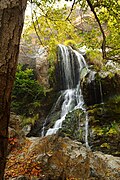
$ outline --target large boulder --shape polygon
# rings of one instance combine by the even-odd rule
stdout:
[[[51,135],[53,136],[49,136],[42,138],[34,138],[29,139],[31,142],[29,147],[30,148],[26,149],[24,160],[30,158],[28,157],[35,158],[30,161],[32,162],[36,162],[41,166],[42,170],[39,175],[37,175],[36,179],[39,177],[44,180],[49,180],[47,179],[55,180],[64,179],[62,180],[69,179],[75,179],[96,180],[98,179],[103,180],[107,180],[109,179],[116,180],[120,179],[120,157],[115,157],[111,155],[104,154],[100,152],[93,152],[88,148],[82,145],[82,143],[76,141],[72,141],[70,138],[66,137],[63,138],[56,135]],[[9,168],[9,172],[15,167],[9,166],[9,161],[7,165]],[[16,157],[16,161],[19,162],[20,155],[19,153]],[[27,174],[22,174],[22,175],[27,177],[27,179],[33,178],[32,175],[28,178]]]

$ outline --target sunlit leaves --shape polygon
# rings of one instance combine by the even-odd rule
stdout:
[[[36,29],[37,32],[44,46],[48,46],[51,52],[54,52],[54,49],[58,43],[65,43],[63,42],[67,39],[73,39],[77,42],[79,37],[78,37],[72,24],[67,20],[66,19],[69,13],[69,9],[65,6],[64,6],[61,8],[59,8],[51,3],[51,6],[44,2],[46,1],[41,1],[41,5],[40,3],[38,7],[37,5],[37,13],[35,13],[36,9],[34,10],[33,8],[33,19]],[[27,28],[24,34],[24,37],[26,37],[26,40],[32,41],[31,37],[31,33],[35,32],[34,31],[34,27],[32,24],[31,26]],[[40,41],[36,42],[39,43],[39,42]]]
[[[120,59],[119,55],[120,53],[120,1],[118,0],[91,0],[92,6],[97,14],[97,15],[102,26],[102,28],[105,34],[106,38],[107,58],[111,58]],[[103,42],[101,41],[100,43],[100,33],[96,33],[100,30],[97,27],[96,29],[94,25],[93,27],[93,29],[91,32],[87,32],[86,35],[84,34],[85,43],[89,45],[91,42],[92,48],[98,48],[102,47],[99,45]],[[79,0],[80,3],[83,1]],[[96,41],[98,38],[98,42]],[[91,37],[95,36],[94,37],[94,38]],[[90,43],[89,42],[90,39]],[[90,24],[91,26],[91,23]]]
[[[107,55],[108,55],[109,58],[114,57],[114,56],[119,59],[118,55],[120,54],[120,22],[119,24],[120,17],[119,19],[120,15],[119,5],[118,1],[114,0],[113,1],[109,0],[111,1],[104,0],[101,5],[102,7],[100,11],[99,12],[99,17],[101,21],[101,23],[105,25],[106,29],[105,27],[106,39],[106,44],[108,51]]]
[[[82,15],[90,13],[87,0],[80,0],[72,1],[71,3],[71,7],[68,8],[66,5],[61,7],[56,6],[56,1],[54,0],[48,0],[50,1],[42,0],[43,1],[34,0],[33,3],[33,18],[37,31],[42,43],[42,45],[50,47],[49,48],[50,52],[54,54],[54,59],[55,57],[55,53],[56,45],[59,43],[64,43],[64,41],[69,40],[74,40],[77,44],[84,45],[84,44],[88,46],[88,47],[97,48],[101,48],[102,46],[102,34],[100,31],[98,26],[96,27],[97,22],[93,24],[92,19],[91,21],[87,20],[88,26],[92,26],[92,30],[87,31],[85,30],[82,31],[73,26],[75,19],[74,13],[76,12],[72,10],[72,3],[75,2],[74,4],[74,8],[73,9],[75,10],[76,6],[83,14]],[[92,5],[99,19],[101,26],[106,37],[106,46],[108,50],[107,53],[108,58],[115,55],[115,54],[119,54],[119,39],[120,29],[119,25],[120,17],[120,10],[119,8],[120,4],[120,0],[91,0]],[[32,41],[31,35],[30,35],[33,31],[33,26],[31,25],[30,27],[26,29],[25,36],[28,42]],[[69,16],[70,13],[70,16],[68,20],[67,17]],[[38,43],[40,42],[36,40],[37,44]],[[70,0],[66,1],[70,3]],[[95,22],[95,18],[94,21]]]

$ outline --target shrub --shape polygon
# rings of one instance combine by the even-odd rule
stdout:
[[[31,116],[31,117],[37,114],[38,110],[41,105],[41,102],[44,96],[45,96],[45,92],[43,87],[39,85],[35,77],[35,75],[32,69],[27,68],[23,68],[23,66],[19,65],[16,73],[16,77],[12,94],[12,106],[11,104],[12,111],[16,112],[15,113],[29,117]]]

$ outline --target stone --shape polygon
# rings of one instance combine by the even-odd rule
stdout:
[[[120,157],[115,157],[111,155],[104,154],[100,152],[93,152],[88,148],[87,148],[77,141],[72,141],[70,138],[66,137],[63,138],[56,135],[52,135],[47,137],[34,139],[34,143],[32,138],[32,142],[33,142],[28,151],[28,156],[32,155],[32,153],[36,153],[36,161],[40,161],[42,165],[43,169],[43,176],[49,179],[56,180],[60,178],[63,179],[72,178],[90,180],[97,179],[106,180],[111,179],[118,180],[120,177]]]
[[[49,77],[48,73],[49,67],[49,63],[47,59],[48,58],[48,54],[47,49],[44,49],[44,50],[39,57],[36,57],[36,70],[38,82],[42,85],[47,88],[49,88],[50,84],[49,86]]]
[[[117,63],[110,61],[108,61],[105,66],[105,70],[102,69],[97,72],[96,72],[92,70],[89,71],[87,75],[85,69],[81,70],[85,73],[80,73],[83,74],[81,78],[81,86],[84,99],[85,102],[87,106],[93,105],[95,104],[102,103],[109,99],[111,97],[115,95],[120,95],[120,65]]]
[[[11,112],[10,115],[10,120],[9,127],[10,127],[16,130],[16,131],[20,131],[21,129],[21,121],[20,116],[15,114],[16,113]]]
[[[17,137],[18,135],[19,134],[15,131],[16,130],[10,127],[8,127],[9,138]]]
[[[28,180],[28,178],[24,176],[20,176],[16,179],[19,180]]]
[[[46,180],[50,179],[53,180],[58,180],[62,179],[63,180],[70,179],[83,180],[81,179],[88,180],[116,180],[120,179],[120,157],[115,157],[111,155],[105,154],[99,151],[93,152],[92,152],[90,148],[86,148],[82,143],[74,140],[74,141],[67,137],[61,137],[57,135],[51,135],[46,137],[40,138],[41,137],[33,138],[26,138],[31,142],[27,150],[26,148],[25,157],[23,158],[28,159],[29,157],[33,158],[32,161],[37,163],[40,165],[40,169],[42,168],[40,175],[36,177],[32,175],[28,177],[24,174],[13,179],[14,178],[8,179],[11,180],[39,180],[37,179]],[[16,161],[19,162],[19,158],[20,154],[17,154],[18,159],[17,157]],[[8,171],[14,170],[13,167],[9,167]]]
[[[28,178],[24,176],[21,175],[21,176],[14,178],[9,178],[9,180],[28,180]]]

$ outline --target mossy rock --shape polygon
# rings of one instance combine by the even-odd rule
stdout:
[[[120,108],[119,100],[118,96],[116,101],[116,98],[111,98],[104,104],[100,104],[89,107],[88,113],[89,115],[89,135],[90,133],[89,141],[90,139],[89,143],[92,149],[101,151],[105,153],[112,154],[118,156],[120,155],[120,138],[119,140],[120,134],[120,111],[117,110]]]
[[[87,106],[90,106],[95,104],[99,104],[104,102],[108,100],[109,98],[115,96],[113,95],[119,96],[120,94],[120,74],[116,73],[106,72],[98,72],[94,73],[93,71],[94,78],[90,79],[92,70],[91,72],[90,70],[89,73],[85,76],[84,77],[81,82],[81,86],[84,99],[85,102]]]
[[[71,139],[76,140],[83,142],[86,140],[84,140],[85,138],[85,115],[83,111],[79,109],[73,111],[69,113],[68,113],[64,121],[63,122],[62,127],[59,132],[61,133],[59,134],[65,134],[63,135],[71,138]]]

